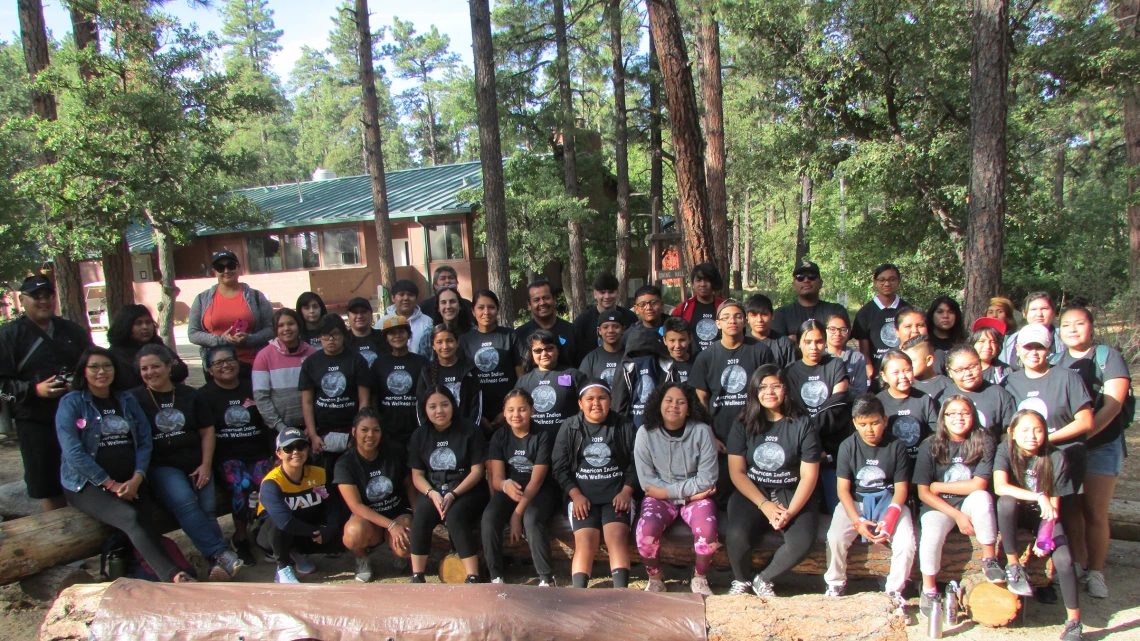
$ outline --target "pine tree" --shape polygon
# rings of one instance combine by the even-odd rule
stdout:
[[[440,124],[437,119],[440,85],[437,74],[454,70],[459,62],[459,56],[449,50],[450,38],[432,25],[427,32],[418,35],[411,21],[402,21],[398,17],[393,19],[391,34],[393,43],[384,45],[383,54],[392,60],[396,68],[396,77],[418,82],[419,86],[403,93],[399,98],[405,109],[419,124],[414,133],[419,140],[422,159],[433,165],[441,164],[443,156],[448,152],[446,143],[440,140]]]
[[[269,75],[272,55],[281,50],[280,39],[284,31],[276,28],[273,17],[275,12],[268,7],[269,0],[228,0],[222,13],[224,22],[222,28],[223,42],[231,47],[224,56],[228,69],[231,62],[250,65],[255,72]]]

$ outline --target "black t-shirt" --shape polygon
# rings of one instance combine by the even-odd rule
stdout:
[[[1061,367],[1051,367],[1043,377],[1029,378],[1024,370],[1014,371],[1006,380],[1005,387],[1017,403],[1017,410],[1035,410],[1045,418],[1048,432],[1052,433],[1072,422],[1077,412],[1082,408],[1091,404],[1091,399],[1079,374],[1075,371]],[[1085,441],[1084,436],[1070,440],[1066,443]]]
[[[1067,348],[1062,354],[1056,367],[1063,367],[1076,371],[1082,380],[1089,396],[1094,402],[1092,409],[1096,412],[1103,407],[1104,401],[1102,395],[1098,393],[1106,381],[1118,378],[1127,379],[1131,385],[1130,373],[1128,367],[1119,351],[1110,347],[1097,345],[1083,357],[1078,359],[1071,356]],[[1119,437],[1122,432],[1122,417],[1118,415],[1116,419],[1088,441],[1087,445],[1090,449],[1110,442]],[[1098,350],[1104,354],[1102,360],[1098,354]],[[1099,363],[1103,360],[1103,370]]]
[[[807,307],[796,302],[779,308],[774,313],[771,326],[773,331],[784,336],[798,335],[802,324],[809,320],[815,320],[824,325],[831,316],[839,316],[843,318],[846,324],[850,326],[848,313],[846,308],[836,303],[820,300],[815,306]]]
[[[115,482],[125,482],[131,479],[135,473],[136,455],[134,439],[130,423],[124,415],[121,407],[114,397],[102,398],[93,396],[93,401],[100,414],[100,436],[95,461]]]
[[[368,364],[363,356],[347,349],[332,357],[321,350],[303,360],[297,388],[302,391],[313,390],[315,394],[315,421],[318,434],[322,435],[332,432],[349,433],[353,419],[360,409],[357,387],[371,387],[372,380]]]
[[[911,460],[915,459],[921,441],[928,437],[937,427],[939,409],[930,397],[912,388],[907,397],[900,399],[893,398],[888,391],[880,392],[877,396],[883,404],[886,412],[889,433],[905,445]]]
[[[475,365],[474,372],[479,381],[482,392],[483,416],[492,421],[503,409],[505,395],[516,385],[518,377],[516,367],[522,364],[521,355],[515,332],[505,327],[497,327],[493,332],[483,333],[474,328],[459,339],[460,347],[467,360]]]
[[[351,336],[346,343],[345,351],[355,351],[361,354],[369,366],[374,362],[379,355],[391,352],[390,346],[381,331],[373,329],[367,336],[357,336],[350,332]]]
[[[333,483],[337,485],[353,485],[357,488],[362,502],[376,512],[390,519],[394,519],[403,514],[410,513],[405,482],[409,473],[407,465],[408,456],[402,445],[385,439],[376,458],[370,461],[361,456],[356,448],[352,448],[338,459],[334,470]]]
[[[802,360],[797,361],[785,370],[791,390],[786,391],[801,409],[814,417],[822,409],[840,398],[833,398],[833,388],[841,382],[847,380],[846,367],[843,361],[826,354],[818,365],[809,366]],[[835,397],[843,397],[845,393],[841,392]]]
[[[151,392],[144,386],[130,391],[139,402],[152,427],[153,452],[151,462],[152,467],[162,466],[177,468],[189,474],[202,464],[201,438],[199,430],[215,426],[215,418],[204,398],[194,388],[181,384],[176,384],[171,392]]]
[[[211,381],[198,391],[209,405],[215,418],[216,448],[214,460],[218,462],[231,460],[256,461],[271,459],[271,451],[265,425],[253,397],[252,381],[239,378],[238,385],[235,389],[225,389]]]
[[[693,311],[690,323],[698,345],[701,351],[707,349],[714,343],[720,341],[720,331],[716,324],[716,306],[712,303],[703,303],[699,301],[694,301]]]
[[[582,441],[580,453],[580,466],[573,472],[580,491],[592,504],[609,504],[620,491],[624,484],[625,469],[614,462],[612,454],[616,446],[617,423],[612,425],[602,424],[598,425],[583,421],[585,428],[585,437]]]
[[[587,354],[578,369],[589,378],[600,378],[612,387],[615,373],[624,355],[622,351],[614,352],[607,352],[604,347],[599,347]]]
[[[897,296],[894,306],[881,308],[876,297],[861,308],[857,313],[852,327],[851,338],[857,340],[870,340],[874,356],[873,363],[877,372],[882,356],[891,348],[899,347],[900,342],[896,330],[895,317],[899,309],[910,304]]]
[[[724,443],[727,439],[733,423],[745,406],[749,379],[759,366],[773,362],[772,353],[761,343],[744,344],[733,350],[726,349],[719,340],[699,354],[690,373],[689,384],[698,390],[708,393],[710,410],[713,419],[715,437]]]
[[[955,388],[953,381],[945,375],[937,374],[934,376],[925,380],[914,379],[913,387],[927,395],[935,402],[936,406],[940,407],[944,395],[950,390]]]
[[[602,346],[602,340],[597,331],[598,318],[602,314],[598,310],[596,305],[592,305],[576,317],[573,322],[577,347],[576,361],[580,363],[591,351]],[[633,312],[619,305],[614,310],[624,327],[628,328],[640,322],[638,316]]]
[[[911,458],[907,453],[905,444],[886,433],[878,446],[868,445],[857,432],[849,437],[840,445],[837,456],[837,478],[843,478],[853,483],[853,491],[862,494],[871,494],[891,487],[896,483],[909,481],[911,477]]]
[[[524,489],[529,484],[534,466],[541,465],[550,466],[553,439],[545,430],[535,430],[521,438],[515,435],[510,426],[503,426],[492,435],[489,444],[487,458],[504,462],[506,470],[506,478],[515,482]]]
[[[391,354],[381,354],[371,366],[373,402],[383,411],[383,420],[384,436],[406,447],[412,433],[418,425],[415,385],[422,369],[428,366],[428,359],[411,351],[403,356],[396,357]]]
[[[453,490],[467,477],[474,465],[481,464],[486,461],[487,445],[481,430],[466,422],[454,422],[446,429],[440,432],[431,424],[422,425],[413,433],[409,446],[408,466],[412,469],[424,471],[432,486],[441,492]]]
[[[759,344],[765,345],[772,352],[775,364],[783,369],[787,369],[793,363],[797,360],[797,346],[787,337],[771,332],[767,338],[757,338],[753,336]]]
[[[558,339],[560,344],[559,353],[559,364],[569,367],[576,366],[577,346],[576,332],[572,324],[558,317],[553,326],[549,329]],[[518,348],[522,362],[526,362],[526,352],[530,348],[528,339],[533,332],[539,329],[544,329],[533,319],[515,329],[515,334],[518,340]]]
[[[734,424],[726,445],[728,454],[741,456],[745,458],[747,476],[767,497],[784,507],[788,507],[800,480],[800,462],[817,463],[821,461],[822,449],[817,430],[812,429],[806,416],[793,419],[784,418],[774,423],[762,434],[748,435],[744,425],[741,421]]]
[[[528,391],[534,400],[535,414],[532,418],[532,425],[539,426],[547,433],[552,442],[564,420],[578,413],[578,391],[587,381],[586,376],[578,370],[573,368],[546,371],[542,371],[536,368],[525,374],[518,382],[516,387]]]
[[[950,483],[970,480],[976,477],[991,481],[994,461],[994,452],[991,440],[982,458],[972,463],[967,463],[962,454],[965,444],[961,442],[950,441],[948,445],[948,455],[949,463],[942,463],[935,460],[931,454],[932,439],[927,439],[920,447],[915,463],[912,481],[915,485],[930,485],[935,482]],[[954,508],[960,508],[966,497],[962,495],[941,493],[940,497]],[[922,501],[919,514],[923,514],[934,509]]]
[[[1010,444],[1008,440],[1000,443],[997,447],[994,459],[993,470],[1006,472],[1009,476],[1009,482],[1036,493],[1039,485],[1033,468],[1037,457],[1029,457],[1026,463],[1025,480],[1024,484],[1020,484],[1014,476],[1009,449]],[[1070,477],[1069,466],[1064,451],[1055,448],[1050,455],[1053,471],[1053,490],[1050,497],[1061,497],[1071,495],[1075,493],[1074,485]],[[1039,510],[1038,506],[1034,502],[1032,509]]]
[[[964,395],[974,403],[981,426],[987,428],[995,437],[1000,438],[1016,412],[1016,405],[1012,395],[1001,386],[982,380],[974,390],[968,391],[962,390],[955,385],[950,386],[946,391],[946,396],[958,394]]]

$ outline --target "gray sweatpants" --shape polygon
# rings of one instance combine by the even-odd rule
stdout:
[[[953,518],[937,510],[932,509],[920,517],[919,561],[921,574],[929,576],[936,576],[940,570],[942,552],[947,535],[957,527],[956,522]],[[975,531],[975,537],[982,545],[993,545],[996,541],[996,520],[992,496],[986,490],[979,490],[968,495],[960,507],[960,511],[969,516]]]

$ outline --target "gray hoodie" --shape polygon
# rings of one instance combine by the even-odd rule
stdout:
[[[240,283],[243,298],[254,316],[253,326],[249,328],[245,346],[257,350],[267,345],[274,336],[274,328],[272,324],[273,307],[264,294],[245,283]],[[209,347],[227,345],[223,336],[213,334],[204,328],[204,318],[213,302],[218,285],[215,284],[195,297],[188,317],[188,340],[192,343],[200,346],[200,355],[204,364]]]
[[[689,420],[681,437],[671,436],[664,427],[653,429],[640,428],[635,436],[634,455],[638,478],[643,488],[649,486],[665,488],[672,503],[682,505],[692,496],[709,490],[716,486],[718,475],[718,463],[712,428],[703,423]]]

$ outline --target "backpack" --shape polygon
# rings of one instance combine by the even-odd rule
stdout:
[[[1132,387],[1130,379],[1127,391],[1120,412],[1114,421],[1121,423],[1121,429],[1126,430],[1133,424],[1136,411],[1136,399]],[[1109,350],[1108,346],[1101,344],[1097,344],[1092,359],[1100,378],[1102,378],[1107,361]],[[1103,394],[1102,386],[1098,383],[1094,383],[1093,391],[1095,395],[1094,402],[1095,408]],[[1065,352],[1059,354],[1051,355],[1047,359],[1052,367],[1059,363]]]
[[[192,577],[197,578],[196,571],[185,557],[176,543],[168,537],[160,536],[165,551],[179,569]],[[133,554],[134,566],[132,574],[135,578],[155,582],[161,582],[161,580],[136,549]]]

